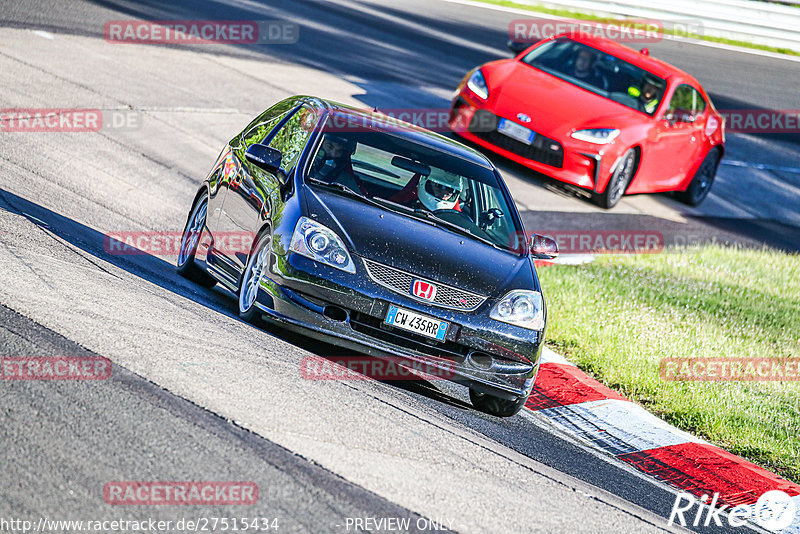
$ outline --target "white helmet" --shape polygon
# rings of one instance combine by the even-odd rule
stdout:
[[[453,209],[456,205],[463,187],[462,177],[445,171],[440,171],[434,176],[422,176],[419,182],[417,191],[418,197],[422,204],[427,208],[432,211],[443,209]]]

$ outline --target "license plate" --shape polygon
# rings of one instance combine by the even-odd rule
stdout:
[[[498,131],[516,140],[528,145],[532,143],[535,137],[536,133],[529,129],[507,119],[500,119],[498,127]]]
[[[385,321],[386,324],[422,335],[428,337],[442,341],[445,337],[449,325],[448,322],[442,321],[423,315],[392,305],[390,305]]]

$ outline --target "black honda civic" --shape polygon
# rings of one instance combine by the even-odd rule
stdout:
[[[253,324],[264,320],[373,357],[394,359],[449,373],[448,379],[467,386],[475,408],[498,417],[515,415],[523,406],[535,382],[546,325],[546,308],[532,257],[551,258],[558,254],[554,240],[534,234],[528,240],[519,215],[499,172],[485,156],[453,140],[383,115],[311,97],[298,96],[283,100],[257,117],[225,147],[194,199],[184,231],[178,261],[178,273],[208,287],[219,283],[238,296],[239,314]]]

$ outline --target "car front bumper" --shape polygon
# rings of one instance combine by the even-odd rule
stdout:
[[[357,265],[357,274],[345,273],[293,253],[282,256],[272,253],[267,277],[262,278],[261,289],[256,304],[267,319],[302,333],[313,332],[315,338],[372,356],[406,359],[440,371],[439,375],[482,392],[510,399],[529,395],[535,381],[543,339],[543,332],[534,332],[492,321],[485,310],[493,304],[487,300],[474,312],[468,313],[425,305],[380,286],[369,277],[360,257],[352,256]],[[447,321],[451,324],[444,342],[438,342],[383,324],[390,303],[432,317]],[[476,367],[472,362],[475,354],[492,356],[492,367],[488,370]]]
[[[502,117],[470,97],[465,90],[453,100],[450,112],[449,125],[456,134],[482,147],[490,150],[530,169],[558,180],[590,191],[601,192],[604,187],[614,162],[614,154],[607,154],[608,148],[569,138],[565,139],[550,139],[545,132],[537,132],[536,144],[540,146],[536,150],[497,131],[497,121],[502,118],[519,122],[507,117]],[[520,124],[528,129],[529,125]]]

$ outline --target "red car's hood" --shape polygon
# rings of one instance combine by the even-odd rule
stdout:
[[[519,113],[527,114],[532,120],[526,126],[546,136],[558,139],[575,129],[594,127],[623,127],[632,121],[638,123],[648,119],[642,115],[625,106],[585,90],[521,62],[512,60],[487,65],[484,71],[490,91],[490,108],[498,115],[516,120]]]

